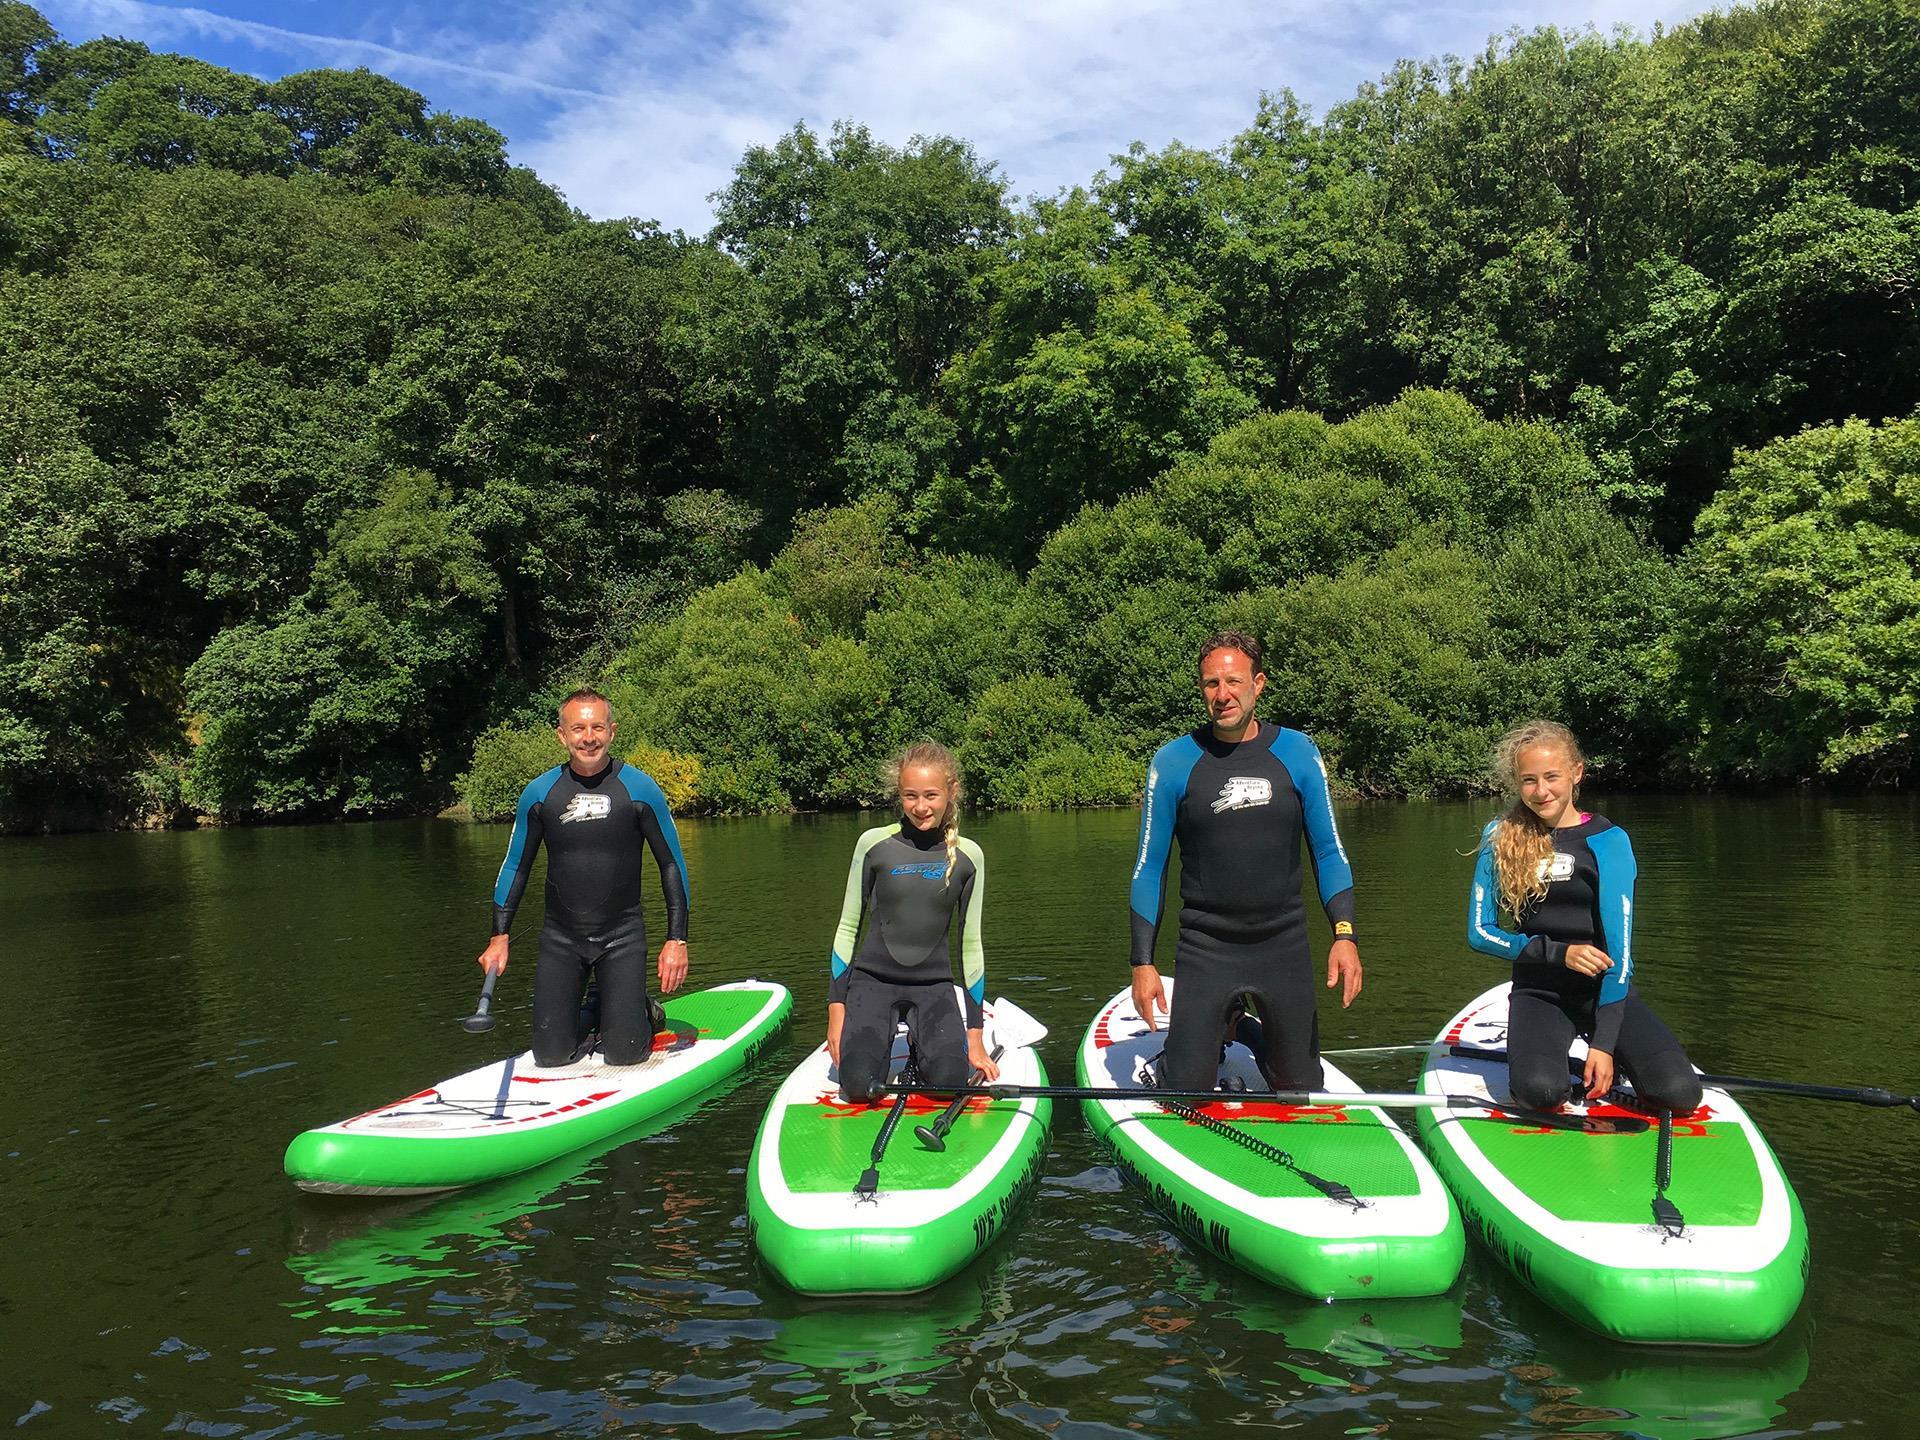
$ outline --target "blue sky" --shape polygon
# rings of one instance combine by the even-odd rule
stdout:
[[[145,0],[35,0],[67,40],[118,34],[266,77],[322,66],[374,68],[424,93],[432,108],[484,118],[508,136],[512,153],[593,216],[647,218],[702,234],[712,222],[709,202],[747,146],[770,142],[800,120],[822,130],[838,119],[856,120],[896,145],[916,134],[957,134],[998,165],[1016,197],[1050,193],[1087,180],[1130,142],[1218,147],[1251,121],[1261,91],[1289,87],[1319,114],[1401,58],[1477,53],[1491,35],[1541,25],[1650,28],[1709,7],[1654,0],[1136,0],[551,0],[378,4],[360,0],[210,0],[201,6]]]

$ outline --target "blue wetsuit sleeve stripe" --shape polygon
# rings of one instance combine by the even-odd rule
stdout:
[[[1286,748],[1280,752],[1298,798],[1318,891],[1331,925],[1347,922],[1347,935],[1352,934],[1354,881],[1351,866],[1339,836],[1331,799],[1330,784],[1323,757],[1311,739],[1298,731],[1282,730],[1280,738]]]
[[[557,778],[558,769],[539,776],[524,788],[516,807],[515,819],[506,855],[497,876],[493,897],[494,913],[493,934],[507,934],[522,897],[541,841],[543,828],[539,808]]]
[[[667,939],[686,941],[687,937],[691,905],[690,881],[676,826],[663,791],[651,777],[631,766],[623,765],[619,777],[639,811],[638,818],[643,834],[659,868],[667,915]]]
[[[1602,976],[1598,1004],[1604,1007],[1625,1000],[1633,971],[1632,934],[1633,904],[1637,867],[1627,832],[1617,827],[1592,836],[1589,841],[1598,873],[1598,905],[1608,954],[1615,964]]]
[[[1143,798],[1138,852],[1130,889],[1133,940],[1131,960],[1134,966],[1151,963],[1163,902],[1166,873],[1180,806],[1190,774],[1201,753],[1189,736],[1162,747],[1149,767]]]
[[[1519,959],[1530,938],[1507,930],[1498,925],[1498,893],[1493,852],[1493,839],[1500,821],[1496,819],[1485,826],[1477,857],[1471,891],[1467,940],[1472,949],[1510,961]]]

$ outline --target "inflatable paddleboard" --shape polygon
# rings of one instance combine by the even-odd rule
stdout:
[[[539,1068],[528,1053],[494,1062],[339,1123],[303,1132],[288,1146],[283,1167],[302,1189],[323,1193],[366,1195],[416,1194],[451,1189],[523,1171],[606,1137],[700,1093],[753,1060],[791,1014],[791,996],[784,986],[756,979],[666,998],[667,1027],[655,1036],[653,1053],[635,1066],[607,1066],[596,1051],[565,1067]]]
[[[1655,1223],[1653,1212],[1658,1146],[1657,1125],[1635,1134],[1589,1134],[1468,1118],[1464,1112],[1421,1111],[1416,1124],[1434,1162],[1458,1199],[1470,1228],[1519,1279],[1562,1313],[1600,1334],[1635,1343],[1756,1345],[1781,1331],[1801,1303],[1809,1257],[1804,1217],[1792,1188],[1755,1124],[1730,1093],[1709,1088],[1694,1114],[1675,1117],[1667,1198],[1684,1218],[1678,1229]],[[1507,984],[1477,997],[1448,1023],[1427,1053],[1422,1090],[1506,1100]],[[1571,1114],[1647,1116],[1603,1101],[1568,1106]],[[1586,1042],[1575,1039],[1569,1061],[1583,1064]],[[1489,1052],[1488,1059],[1455,1054],[1455,1047]]]
[[[1411,1139],[1384,1110],[1363,1106],[1300,1106],[1234,1100],[1224,1093],[1219,1101],[1200,1103],[1198,1112],[1255,1141],[1282,1150],[1302,1169],[1350,1188],[1358,1206],[1327,1197],[1280,1162],[1210,1127],[1167,1112],[1151,1100],[1082,1100],[1089,1126],[1109,1145],[1120,1168],[1192,1242],[1274,1284],[1314,1299],[1427,1296],[1451,1287],[1465,1255],[1462,1224],[1444,1185]],[[1148,1031],[1127,989],[1101,1007],[1084,1036],[1076,1068],[1081,1086],[1138,1088],[1142,1067],[1162,1050],[1165,1033]],[[1229,1046],[1222,1073],[1255,1091],[1267,1088],[1251,1053],[1236,1043]],[[1359,1092],[1359,1087],[1324,1060],[1324,1092]],[[1175,981],[1164,979],[1169,1006],[1177,1005]]]
[[[970,1099],[955,1119],[939,1153],[923,1146],[915,1127],[931,1125],[949,1101],[919,1096],[910,1098],[878,1168],[878,1189],[868,1197],[854,1193],[891,1105],[891,1095],[872,1105],[850,1104],[838,1092],[838,1075],[823,1043],[797,1067],[769,1102],[748,1167],[748,1213],[761,1259],[786,1286],[805,1294],[912,1292],[929,1288],[959,1270],[1001,1234],[1041,1174],[1052,1102],[1044,1098]],[[1002,1082],[1045,1086],[1046,1072],[1032,1046],[1045,1032],[1002,999],[986,1006],[983,1038],[988,1049],[1006,1045],[998,1061]],[[895,1036],[891,1072],[897,1077],[908,1056],[904,1027]]]

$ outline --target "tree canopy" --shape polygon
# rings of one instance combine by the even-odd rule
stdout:
[[[1473,786],[1487,736],[1525,710],[1567,716],[1615,775],[1645,779],[1897,782],[1911,772],[1912,436],[1920,401],[1920,33],[1910,0],[1760,0],[1652,34],[1516,30],[1464,60],[1405,61],[1317,118],[1279,84],[1218,148],[1127,145],[1081,187],[1015,205],[993,161],[951,135],[887,143],[856,122],[792,130],[742,155],[705,237],[583,215],[509,156],[502,135],[372,71],[315,70],[269,82],[119,38],[64,39],[29,5],[0,2],[0,826],[430,811],[542,717],[553,693],[587,677],[624,687],[630,728],[685,768],[688,802],[723,809],[856,804],[873,797],[874,755],[922,732],[959,744],[991,804],[1122,802],[1154,740],[1193,718],[1186,662],[1199,629],[1233,619],[1271,641],[1278,712],[1315,728],[1349,787],[1382,795]]]

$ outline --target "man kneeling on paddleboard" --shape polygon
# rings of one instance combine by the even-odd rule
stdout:
[[[507,967],[510,927],[542,842],[548,849],[545,907],[535,978],[532,1052],[539,1067],[563,1066],[581,1054],[590,1022],[580,1005],[589,975],[597,981],[599,1048],[606,1063],[631,1066],[647,1058],[665,1015],[647,993],[645,921],[641,898],[641,847],[651,850],[659,868],[669,934],[657,957],[661,993],[676,991],[687,976],[688,885],[677,830],[658,783],[634,766],[613,759],[610,748],[616,729],[609,700],[594,689],[573,691],[559,706],[556,734],[569,759],[530,782],[520,796],[510,843],[494,891],[494,936],[478,959],[494,975]]]
[[[1154,1011],[1167,1012],[1163,985],[1153,962],[1169,855],[1177,838],[1181,859],[1177,994],[1161,1062],[1161,1083],[1176,1090],[1212,1089],[1230,1007],[1249,996],[1264,1023],[1262,1067],[1275,1090],[1315,1091],[1322,1088],[1313,974],[1301,887],[1301,836],[1308,841],[1321,901],[1335,935],[1327,961],[1327,986],[1339,985],[1344,1008],[1362,989],[1362,968],[1355,938],[1352,874],[1335,826],[1326,772],[1318,750],[1304,733],[1257,721],[1253,711],[1266,682],[1259,644],[1243,632],[1225,631],[1208,638],[1199,651],[1199,683],[1212,723],[1161,747],[1148,770],[1138,855],[1131,886],[1133,1001],[1149,1028],[1158,1028]]]

